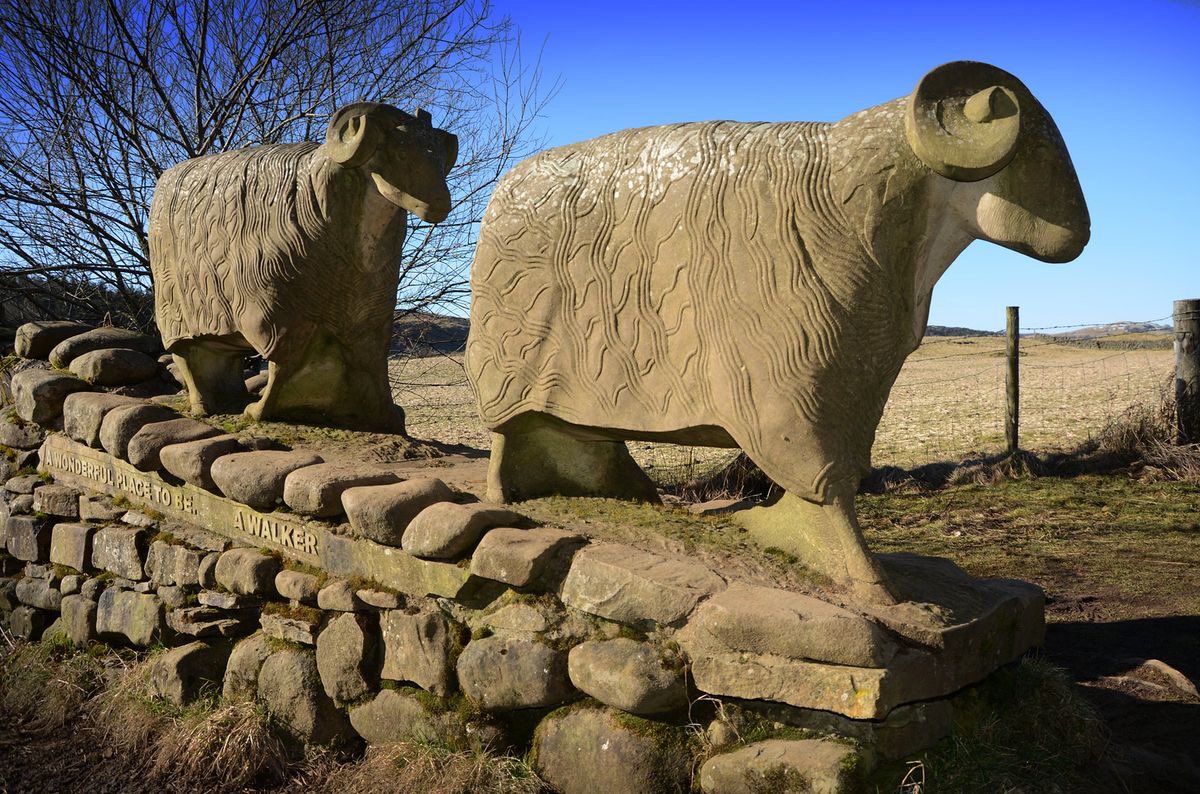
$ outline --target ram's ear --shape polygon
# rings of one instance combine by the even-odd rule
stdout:
[[[445,166],[444,170],[447,175],[452,169],[457,161],[459,150],[459,142],[457,136],[444,131],[445,157]]]
[[[1015,77],[993,66],[972,61],[961,61],[941,65],[924,76],[909,99],[905,118],[907,139],[914,152],[929,167],[943,176],[959,181],[978,181],[992,175],[1009,163],[1016,151],[1021,125],[1020,95],[1027,92]]]
[[[362,165],[373,155],[383,136],[380,121],[372,117],[371,112],[376,107],[375,103],[358,103],[341,109],[335,113],[328,126],[325,146],[331,158],[343,167],[350,168]]]

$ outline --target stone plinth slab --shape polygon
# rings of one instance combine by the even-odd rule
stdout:
[[[566,575],[572,554],[587,542],[583,537],[566,531],[548,528],[521,529],[501,527],[490,530],[483,538],[471,557],[471,571],[474,575],[503,582],[516,587],[552,587]]]
[[[485,531],[496,527],[519,526],[527,521],[525,517],[501,505],[483,504],[470,504],[462,505],[451,502],[440,502],[425,508],[411,522],[404,533],[402,544],[404,550],[418,557],[430,559],[455,559],[464,555],[476,544]]]
[[[157,510],[169,518],[194,524],[234,541],[278,551],[295,560],[322,568],[335,577],[362,577],[403,593],[457,597],[470,578],[470,572],[449,563],[421,560],[402,551],[368,541],[333,534],[327,526],[278,513],[267,515],[189,484],[175,485],[166,482],[156,473],[142,472],[109,454],[89,448],[53,433],[40,449],[45,465],[58,481],[77,488],[123,496],[133,503]]]
[[[981,680],[1002,665],[1015,660],[1041,640],[1044,627],[1043,596],[1038,588],[1018,581],[974,579],[946,560],[904,554],[879,556],[897,591],[909,598],[927,598],[924,602],[912,600],[890,607],[863,608],[907,644],[881,667],[867,667],[807,661],[758,650],[731,650],[725,640],[700,625],[699,615],[675,636],[692,663],[692,673],[698,688],[708,694],[781,702],[802,708],[833,712],[857,719],[883,720],[897,706],[944,697]]]
[[[17,414],[22,420],[42,425],[49,424],[61,416],[64,402],[67,396],[73,393],[90,390],[91,386],[78,378],[51,370],[31,368],[22,371],[13,376],[11,386]]]
[[[348,488],[375,485],[400,483],[400,477],[393,472],[381,470],[372,466],[341,463],[322,463],[299,469],[290,473],[284,482],[283,501],[290,510],[303,515],[328,518],[343,513],[342,496]]]
[[[595,544],[582,549],[575,555],[561,590],[562,601],[569,606],[602,617],[635,626],[648,627],[654,624],[673,626],[682,623],[701,600],[725,588],[725,581],[709,569],[696,563],[665,557],[621,544]]]
[[[165,446],[159,452],[160,461],[164,470],[187,483],[211,491],[219,490],[211,476],[211,467],[218,458],[246,450],[235,435],[218,435],[213,437]]]
[[[128,461],[141,471],[152,471],[162,468],[160,453],[164,447],[223,435],[221,430],[205,423],[183,417],[147,424],[140,428],[130,440],[128,447]]]
[[[68,395],[63,404],[63,416],[64,432],[72,439],[92,447],[100,447],[100,432],[104,418],[108,412],[120,406],[145,405],[145,401],[136,398],[102,392],[79,392]]]
[[[452,500],[453,494],[441,480],[434,478],[417,478],[400,483],[350,488],[342,494],[342,504],[352,530],[356,535],[388,546],[401,547],[404,533],[410,523],[422,510],[435,503]]]
[[[910,641],[933,650],[942,657],[952,659],[965,670],[971,667],[970,677],[978,680],[999,666],[1017,658],[1027,650],[1042,643],[1045,631],[1044,607],[1045,595],[1037,585],[1010,579],[978,579],[968,574],[950,560],[904,553],[877,555],[880,564],[889,576],[902,602],[890,607],[864,607],[863,611],[892,631]]]
[[[124,497],[130,502],[159,512],[169,518],[199,526],[217,535],[237,542],[276,550],[308,564],[321,566],[321,547],[327,528],[280,514],[265,515],[243,505],[188,484],[176,485],[165,482],[157,473],[139,471],[128,463],[102,451],[90,449],[59,435],[51,435],[41,449],[46,468],[54,474],[56,480],[76,487]]]
[[[729,588],[704,602],[689,621],[688,631],[706,633],[714,643],[733,651],[763,652],[791,658],[867,667],[882,667],[897,653],[897,645],[879,624],[853,612],[805,595],[778,589],[731,583]]]
[[[398,591],[416,595],[432,595],[454,598],[462,591],[471,575],[469,571],[452,564],[421,560],[398,549],[365,540],[360,540],[326,533],[323,542],[321,563],[329,575],[346,577],[361,576]]]
[[[284,486],[287,476],[298,469],[321,463],[323,458],[313,453],[298,451],[251,451],[226,455],[213,462],[210,472],[213,481],[223,495],[257,510],[270,510],[282,502]]]

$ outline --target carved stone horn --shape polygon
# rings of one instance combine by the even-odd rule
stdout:
[[[380,120],[371,116],[378,116],[380,110],[389,106],[369,102],[361,102],[345,106],[335,112],[328,125],[325,145],[330,157],[345,168],[352,168],[363,164],[370,158],[382,139],[384,131],[381,127]]]
[[[1015,153],[1021,126],[1020,97],[1029,93],[1013,75],[988,64],[971,61],[957,61],[938,66],[925,75],[909,98],[905,118],[906,137],[912,149],[923,162],[940,175],[958,181],[977,181],[987,178],[1007,165]]]

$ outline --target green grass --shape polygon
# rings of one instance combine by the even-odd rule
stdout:
[[[794,565],[795,558],[777,549],[764,549],[752,543],[745,528],[724,516],[701,516],[673,507],[599,498],[549,497],[523,502],[519,506],[520,511],[539,523],[563,526],[594,539],[618,542],[655,549],[665,549],[695,557],[697,562],[719,569],[722,561],[734,556],[784,587],[796,585],[804,589],[820,583],[820,577]]]
[[[303,605],[295,605],[288,602],[278,601],[271,601],[264,604],[261,609],[262,614],[274,615],[315,625],[320,622],[323,612],[319,609]]]
[[[993,485],[963,485],[926,493],[908,493],[860,496],[856,504],[868,543],[875,552],[903,551],[948,557],[976,576],[1020,578],[1042,585],[1052,597],[1099,596],[1104,621],[1156,615],[1200,614],[1200,586],[1180,586],[1188,578],[1198,585],[1192,562],[1200,557],[1200,487],[1179,482],[1140,483],[1120,474],[1012,479]]]

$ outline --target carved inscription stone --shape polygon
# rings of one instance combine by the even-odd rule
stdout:
[[[320,535],[318,531],[297,520],[277,515],[266,515],[188,484],[176,486],[166,483],[156,473],[139,471],[129,464],[55,434],[48,438],[41,451],[43,467],[59,481],[116,495],[124,495],[132,501],[159,511],[169,516],[198,524],[217,533],[248,544],[276,548],[312,564],[319,564]]]
[[[189,484],[175,485],[166,482],[156,473],[139,471],[128,463],[99,450],[91,449],[60,434],[51,434],[40,449],[42,467],[64,485],[126,497],[133,503],[162,512],[165,516],[197,525],[240,544],[277,550],[294,559],[325,569],[332,575],[349,577],[362,576],[404,593],[455,598],[466,584],[471,572],[449,563],[422,560],[395,548],[334,534],[330,525],[278,512],[266,514]]]

